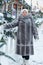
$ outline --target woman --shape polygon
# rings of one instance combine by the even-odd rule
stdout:
[[[38,39],[38,34],[37,29],[32,16],[30,13],[29,14],[27,9],[24,9],[22,10],[17,22],[15,24],[15,22],[7,24],[6,23],[3,27],[5,28],[4,29],[14,28],[12,27],[18,26],[17,37],[17,43],[16,54],[18,54],[22,56],[23,60],[23,64],[21,65],[27,65],[30,55],[33,55],[34,54],[33,47],[33,35],[35,39]]]

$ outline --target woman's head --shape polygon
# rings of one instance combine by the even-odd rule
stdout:
[[[24,16],[28,15],[28,10],[27,9],[23,9],[22,11],[21,9],[21,14]]]

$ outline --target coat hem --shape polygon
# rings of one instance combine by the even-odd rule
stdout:
[[[28,54],[24,55],[16,53],[17,55],[26,56],[34,55],[34,53],[32,54]]]

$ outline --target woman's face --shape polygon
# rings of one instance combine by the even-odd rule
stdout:
[[[22,15],[24,16],[28,15],[27,11],[23,11]]]

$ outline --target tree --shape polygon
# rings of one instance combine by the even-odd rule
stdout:
[[[2,5],[2,1],[4,0],[0,0],[0,5]]]

